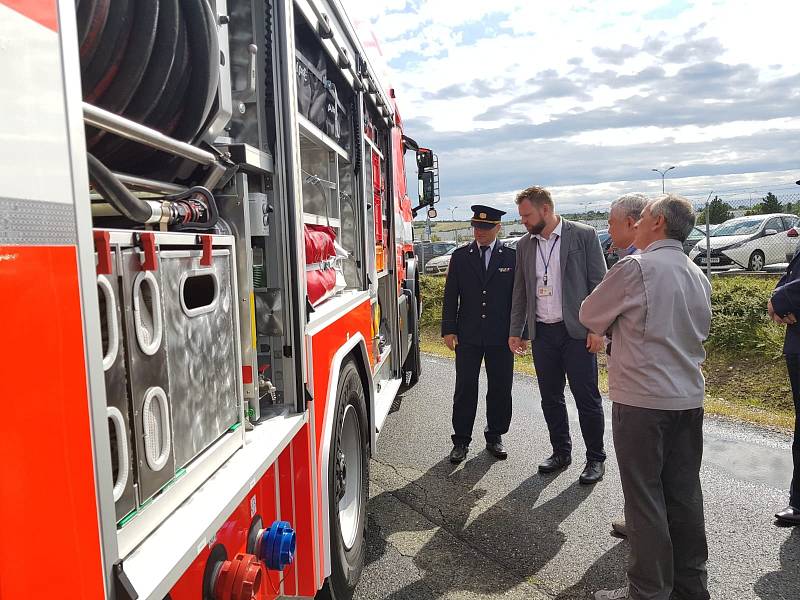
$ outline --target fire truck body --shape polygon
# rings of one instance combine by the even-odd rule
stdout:
[[[421,302],[410,230],[413,213],[436,200],[431,193],[413,210],[406,189],[403,155],[410,148],[427,164],[430,154],[404,135],[393,92],[379,83],[338,0],[0,0],[0,69],[6,77],[0,103],[8,117],[0,132],[0,295],[3,299],[3,397],[0,523],[8,536],[0,548],[0,597],[202,599],[308,597],[350,598],[363,566],[369,457],[397,392],[420,375],[418,323]],[[52,542],[57,546],[57,560],[41,550]]]

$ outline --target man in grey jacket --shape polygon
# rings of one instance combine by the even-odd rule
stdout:
[[[596,230],[583,224],[567,221],[556,214],[551,196],[546,189],[534,186],[520,192],[515,200],[522,222],[530,234],[520,239],[516,247],[517,259],[512,303],[509,346],[513,352],[522,353],[526,347],[522,330],[528,325],[544,416],[548,426],[553,452],[538,468],[541,473],[550,473],[566,468],[571,462],[572,445],[564,393],[567,377],[578,409],[580,426],[586,447],[586,465],[580,477],[582,484],[595,484],[604,476],[604,418],[601,396],[598,389],[598,369],[595,353],[603,348],[604,336],[591,334],[577,319],[581,303],[602,279],[607,270]]]
[[[608,231],[612,241],[612,245],[620,259],[640,251],[634,245],[636,230],[636,224],[639,220],[648,200],[644,194],[638,193],[630,193],[622,196],[613,202],[609,210]],[[612,520],[612,529],[618,536],[627,537],[624,517]],[[609,338],[606,348],[607,360],[612,361],[612,343]]]
[[[619,590],[596,592],[596,600],[634,599],[639,600],[704,600],[708,599],[706,563],[708,554],[705,530],[702,492],[699,475],[703,446],[702,438],[704,383],[701,365],[705,358],[703,343],[709,332],[711,320],[710,285],[703,273],[683,252],[682,245],[696,221],[692,205],[680,196],[665,195],[647,205],[637,226],[635,246],[643,251],[620,260],[582,305],[579,320],[595,334],[613,334],[613,359],[609,366],[609,385],[612,408],[612,428],[625,501],[625,513],[631,552],[628,574],[629,585]]]

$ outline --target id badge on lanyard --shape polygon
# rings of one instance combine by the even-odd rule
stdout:
[[[541,249],[541,243],[537,243],[537,249],[542,259],[542,263],[544,266],[544,272],[542,281],[543,285],[537,287],[537,297],[552,297],[554,292],[552,285],[548,285],[548,275],[549,265],[558,240],[557,236],[550,249],[547,259],[545,260],[544,254]]]

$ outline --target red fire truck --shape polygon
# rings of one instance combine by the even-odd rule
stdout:
[[[397,392],[420,378],[418,277],[411,242],[411,220],[418,209],[434,212],[439,176],[434,154],[405,135],[393,92],[378,80],[338,0],[0,0],[0,103],[4,117],[0,132],[0,398],[0,529],[0,598],[231,600],[301,597],[351,598],[364,564],[369,458]],[[406,190],[404,153],[416,157],[420,182],[420,205],[413,208]]]

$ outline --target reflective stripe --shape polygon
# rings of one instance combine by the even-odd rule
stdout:
[[[65,203],[6,198],[0,197],[0,244],[11,245],[73,245],[77,243],[74,205]]]

